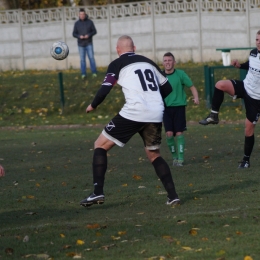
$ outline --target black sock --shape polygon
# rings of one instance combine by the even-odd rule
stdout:
[[[244,150],[244,156],[243,160],[248,161],[249,163],[250,156],[252,152],[254,144],[254,135],[248,137],[246,136],[245,135]]]
[[[174,183],[172,177],[170,169],[168,165],[162,157],[157,157],[152,163],[155,169],[157,175],[160,179],[164,187],[168,194],[168,198],[171,199],[179,198],[176,192]]]
[[[212,101],[212,110],[217,111],[221,110],[220,109],[220,107],[224,99],[224,92],[215,87],[213,96]]]
[[[105,149],[101,148],[96,148],[94,151],[92,167],[93,167],[93,175],[94,189],[94,193],[97,195],[103,194],[103,190],[105,175],[107,168],[107,152]]]

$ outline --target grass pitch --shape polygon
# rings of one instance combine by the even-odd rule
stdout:
[[[182,205],[174,207],[164,205],[167,199],[165,192],[152,167],[145,156],[140,138],[136,135],[124,148],[114,147],[108,154],[108,167],[105,183],[105,192],[106,200],[104,204],[85,208],[79,206],[79,201],[93,192],[91,166],[93,151],[93,143],[101,131],[98,127],[65,128],[61,129],[49,128],[18,128],[14,130],[0,129],[0,163],[5,168],[6,176],[0,179],[0,259],[7,259],[112,259],[149,259],[218,260],[259,259],[260,254],[259,237],[260,228],[259,185],[259,143],[257,138],[251,161],[251,169],[237,170],[238,162],[243,157],[244,125],[237,124],[221,125],[209,126],[190,125],[185,133],[186,141],[185,167],[171,167],[173,176]],[[171,158],[164,140],[161,151],[164,158],[171,164]],[[255,137],[259,137],[259,131],[257,127]]]
[[[62,72],[63,78],[63,91],[65,104],[63,108],[60,100],[61,98],[58,72],[54,71],[22,71],[2,72],[0,75],[0,126],[29,126],[48,125],[97,124],[104,123],[119,111],[125,101],[120,87],[116,85],[109,94],[104,101],[90,116],[86,116],[85,109],[92,102],[93,98],[103,81],[105,74],[105,69],[99,68],[99,72],[97,78],[88,77],[86,81],[82,81],[78,70],[70,70]],[[205,96],[204,69],[204,65],[212,66],[220,64],[197,64],[188,63],[184,64],[177,64],[176,68],[183,69],[191,78],[198,91],[200,100],[200,105],[194,105],[190,90],[186,89],[188,102],[187,111],[187,120],[196,122],[206,117],[210,110],[206,108]],[[231,121],[237,121],[245,118],[245,112],[241,100],[233,101],[227,94],[225,100],[220,112],[220,120]],[[215,81],[229,78],[234,79],[239,78],[239,70],[223,68],[216,70],[215,77]]]

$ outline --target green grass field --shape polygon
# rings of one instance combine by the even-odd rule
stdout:
[[[121,88],[116,85],[109,94],[101,106],[98,107],[95,112],[88,116],[86,116],[85,110],[88,104],[92,101],[94,96],[102,83],[105,75],[105,69],[99,68],[98,78],[89,78],[85,81],[82,81],[78,70],[74,70],[62,71],[65,103],[64,110],[60,101],[60,88],[58,72],[48,71],[24,71],[2,72],[0,75],[0,126],[21,126],[78,124],[82,125],[89,124],[103,124],[120,110],[124,102],[124,98],[121,92]],[[208,109],[206,109],[204,83],[204,64],[197,64],[187,63],[177,65],[177,68],[185,70],[192,80],[199,92],[200,102],[199,106],[193,104],[191,92],[187,90],[188,99],[187,114],[187,120],[196,122],[205,117],[208,113]],[[233,121],[244,119],[244,112],[240,100],[232,102],[230,97],[226,95],[225,101],[220,112],[220,120]],[[235,69],[221,69],[216,71],[215,76],[215,80],[230,78],[239,78],[239,70]],[[205,64],[211,66],[219,65],[219,63]]]
[[[58,129],[51,128],[1,129],[0,134],[0,163],[6,169],[6,176],[0,179],[0,259],[76,259],[135,259],[232,260],[240,260],[260,259],[259,234],[260,230],[259,183],[259,154],[260,146],[257,138],[251,161],[251,168],[244,170],[236,169],[243,154],[243,124],[221,124],[216,126],[189,125],[186,135],[185,167],[171,167],[176,186],[182,205],[175,207],[164,205],[167,199],[165,192],[152,167],[145,156],[140,138],[136,136],[123,148],[115,147],[109,153],[105,187],[106,200],[104,204],[85,208],[79,206],[79,201],[93,192],[91,166],[94,141],[101,131],[101,127],[62,128]],[[171,164],[171,159],[164,139],[162,145],[162,155]],[[259,137],[259,130],[256,128],[256,136]]]
[[[221,124],[214,126],[202,127],[196,123],[208,114],[205,99],[203,64],[185,63],[176,67],[186,71],[199,91],[200,106],[193,105],[189,90],[187,112],[188,130],[185,134],[186,138],[185,166],[171,169],[182,205],[174,208],[164,205],[167,199],[165,192],[152,167],[145,156],[140,138],[136,136],[123,148],[115,147],[109,153],[105,187],[106,202],[102,205],[95,205],[87,209],[79,206],[79,202],[92,192],[92,167],[93,143],[106,123],[117,113],[124,102],[120,87],[116,85],[104,102],[92,113],[86,114],[85,109],[92,100],[104,78],[105,70],[100,68],[98,78],[81,81],[79,71],[73,70],[63,71],[65,107],[61,107],[58,72],[43,71],[1,72],[0,77],[0,163],[5,168],[6,176],[0,179],[0,259],[128,259],[133,260],[137,259],[160,260],[166,259],[185,260],[260,260],[259,234],[260,230],[259,183],[259,162],[258,158],[260,146],[256,140],[251,162],[251,168],[238,171],[237,166],[243,155],[244,127],[241,121],[245,116],[241,101],[232,102],[227,95],[220,113]],[[215,79],[238,78],[238,71],[226,69],[216,71]],[[161,150],[164,158],[171,164],[171,158],[164,139]],[[260,137],[258,127],[254,136]],[[206,65],[219,65],[219,62]]]

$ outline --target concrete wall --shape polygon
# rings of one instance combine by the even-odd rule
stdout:
[[[110,61],[117,57],[115,50],[117,38],[123,34],[132,36],[139,54],[145,55],[159,63],[165,52],[172,51],[178,62],[185,62],[189,61],[200,62],[216,61],[221,60],[221,52],[215,48],[244,47],[255,47],[255,34],[260,28],[259,18],[260,14],[260,0],[241,1],[235,0],[205,0],[201,1],[193,0],[183,0],[183,2],[177,1],[164,2],[156,1],[150,1],[95,7],[84,6],[86,11],[94,22],[98,32],[94,39],[95,58],[98,67],[106,67]],[[26,69],[49,70],[60,70],[72,68],[79,68],[79,58],[76,39],[72,37],[73,26],[78,17],[78,8],[66,7],[41,10],[26,11],[18,10],[0,11],[0,70],[22,70]],[[50,48],[53,42],[58,40],[64,40],[70,48],[70,53],[67,59],[63,61],[56,61],[50,55]],[[238,51],[231,51],[231,57],[243,60],[247,59],[249,50],[242,50]]]

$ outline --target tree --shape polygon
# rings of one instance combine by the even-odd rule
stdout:
[[[0,0],[0,10],[5,10],[10,9],[10,7],[9,2],[11,1],[7,0]]]

